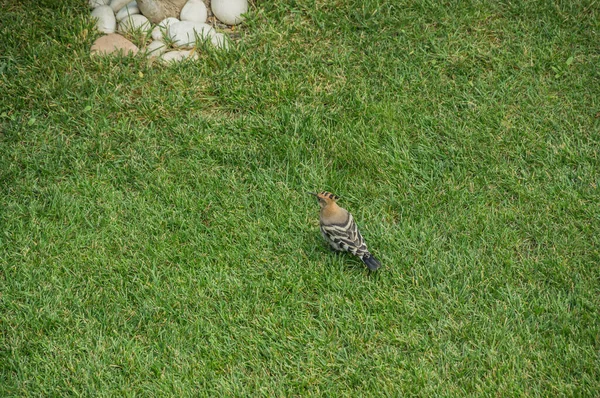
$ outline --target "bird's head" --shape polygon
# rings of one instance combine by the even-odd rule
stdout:
[[[309,192],[307,193],[316,197],[321,208],[323,208],[335,202],[340,198],[336,195],[326,191],[323,191],[319,193]]]

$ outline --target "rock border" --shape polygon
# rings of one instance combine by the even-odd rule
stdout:
[[[157,24],[153,24],[140,10],[141,8],[136,0],[88,0],[92,18],[96,19],[96,28],[105,35],[97,39],[91,47],[90,53],[94,55],[134,55],[141,54],[150,59],[158,59],[167,64],[188,59],[197,59],[197,45],[202,42],[212,45],[216,50],[228,51],[232,44],[232,37],[238,36],[234,26],[223,23],[213,14],[213,7],[231,23],[237,24],[243,22],[243,15],[248,9],[248,0],[211,0],[193,0],[186,0],[176,17],[167,16]],[[137,37],[146,43],[141,49],[125,36]]]

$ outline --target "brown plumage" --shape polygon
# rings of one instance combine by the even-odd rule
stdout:
[[[347,251],[354,255],[358,256],[367,266],[372,271],[377,270],[380,266],[380,262],[369,252],[362,236],[359,231],[352,215],[345,209],[341,207],[336,203],[339,197],[329,192],[324,191],[319,193],[308,192],[316,197],[321,208],[320,213],[320,229],[322,234],[325,239],[333,249],[341,251]]]

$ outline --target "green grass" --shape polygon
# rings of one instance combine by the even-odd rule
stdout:
[[[306,396],[597,396],[600,392],[600,68],[600,4],[595,1],[401,1],[362,0],[257,2],[239,40],[228,54],[201,53],[200,61],[167,67],[133,58],[103,59],[87,55],[96,34],[83,1],[0,1],[0,396]],[[370,276],[358,260],[328,251],[318,232],[318,205],[304,191],[327,189],[341,196],[341,204],[353,212],[372,251],[384,264],[379,274]]]

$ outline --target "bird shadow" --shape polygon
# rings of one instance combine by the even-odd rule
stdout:
[[[361,260],[347,252],[335,250],[330,246],[322,242],[322,240],[315,237],[312,241],[311,247],[314,247],[314,252],[327,255],[330,260],[328,268],[336,268],[344,271],[359,272],[365,273],[367,277],[374,278],[381,273],[381,269],[374,271],[369,270],[368,268]]]
[[[369,270],[363,262],[347,252],[338,251],[328,246],[326,250],[335,256],[338,261],[343,269],[349,271],[360,271],[365,273],[369,277],[375,277],[380,274],[380,270],[374,271]]]

